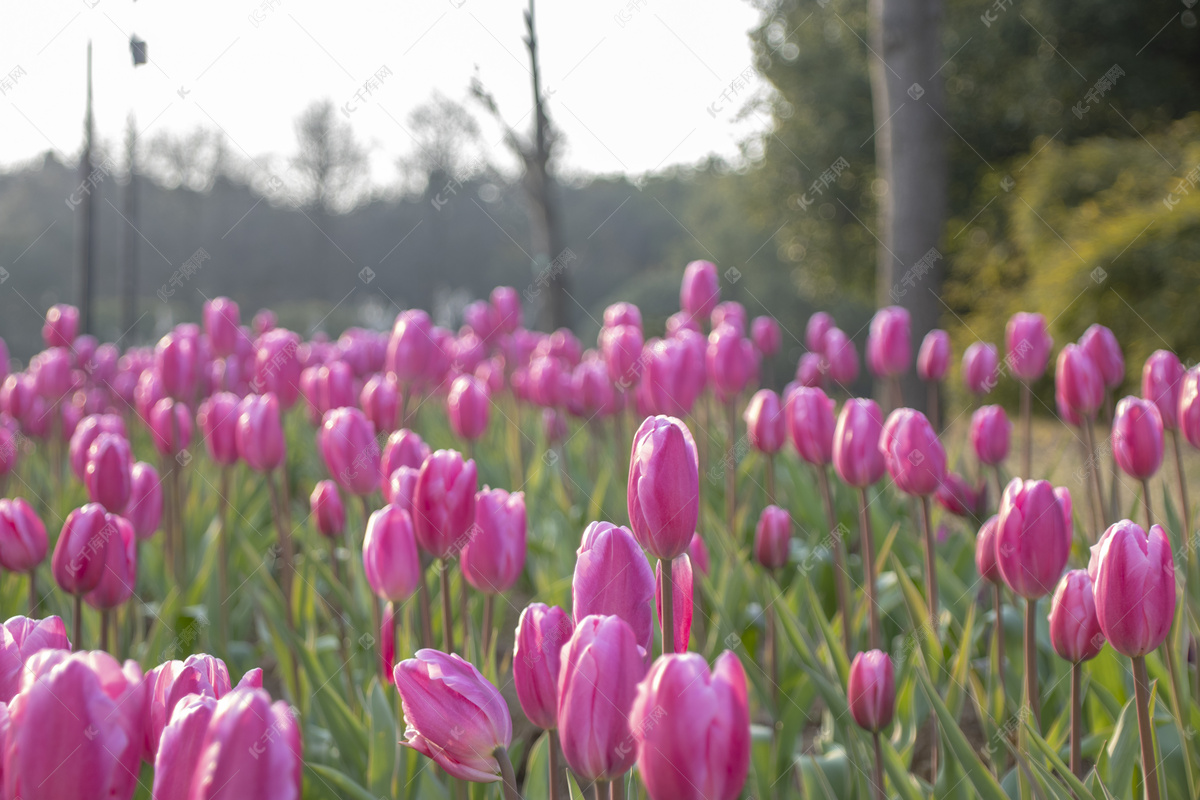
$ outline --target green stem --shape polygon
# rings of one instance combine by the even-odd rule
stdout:
[[[1082,681],[1081,663],[1073,663],[1071,668],[1070,723],[1071,740],[1070,745],[1070,769],[1075,776],[1082,780],[1083,776],[1083,771],[1081,750],[1082,734],[1081,703]]]
[[[1144,657],[1138,656],[1132,658],[1135,687],[1135,696],[1143,770],[1143,780],[1145,791],[1145,800],[1160,800],[1157,763],[1154,754],[1153,733],[1149,710],[1149,684]]]
[[[501,747],[497,747],[494,753],[500,766],[504,796],[505,800],[520,800],[515,775],[512,764],[505,748]]]
[[[1037,598],[1026,598],[1025,630],[1025,685],[1027,700],[1033,726],[1036,731],[1041,732],[1040,715],[1040,698],[1037,677],[1036,643],[1037,603]]]
[[[663,655],[668,655],[676,652],[675,645],[673,623],[674,619],[673,608],[674,591],[672,562],[661,558],[659,562],[662,578],[662,631]]]
[[[886,800],[883,771],[883,757],[879,734],[877,730],[873,735],[874,750],[873,793],[876,800]]]
[[[1032,434],[1031,407],[1032,391],[1028,381],[1021,381],[1022,388],[1020,396],[1020,411],[1022,422],[1024,443],[1023,460],[1023,478],[1032,479]]]
[[[1147,534],[1154,523],[1150,486],[1148,477],[1142,480],[1143,496],[1143,506],[1145,514],[1146,526]]]
[[[453,653],[454,648],[453,641],[453,625],[452,602],[450,591],[449,563],[443,559],[440,563],[440,570],[443,623],[443,639],[444,651],[448,654]]]
[[[872,529],[869,512],[868,490],[864,486],[860,491],[860,540],[863,553],[863,561],[864,577],[868,608],[869,632],[870,649],[879,649],[881,638],[879,611],[875,593],[875,559]]]
[[[824,465],[817,467],[818,481],[827,517],[831,541],[834,566],[835,592],[842,621],[842,634],[843,644],[847,657],[852,657],[854,653],[851,640],[851,618],[849,612],[849,602],[846,578],[845,558],[843,554],[843,544],[840,526],[837,521],[827,469]]]

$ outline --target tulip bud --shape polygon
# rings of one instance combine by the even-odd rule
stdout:
[[[138,539],[143,541],[151,538],[160,525],[163,511],[163,494],[159,474],[152,465],[144,462],[138,462],[133,465],[131,473],[131,491],[128,504],[122,514],[131,524]]]
[[[699,533],[695,533],[692,538],[688,552],[689,560],[702,575],[708,576],[710,573],[710,559],[707,547],[703,539]]]
[[[789,434],[797,451],[804,460],[819,467],[829,464],[832,460],[833,442],[836,423],[833,415],[834,403],[822,390],[810,387],[801,387],[790,396],[787,402],[787,417]]]
[[[387,370],[406,386],[414,383],[424,376],[430,357],[430,352],[434,347],[432,338],[432,323],[425,311],[417,310],[402,311],[397,317],[388,343],[386,359]]]
[[[578,551],[572,584],[572,607],[576,626],[587,615],[619,615],[631,626],[638,644],[649,651],[652,639],[652,626],[650,602],[654,594],[654,577],[645,555],[629,530],[606,522],[592,522],[585,531]]]
[[[0,703],[9,703],[21,689],[27,661],[36,653],[46,649],[68,651],[72,648],[62,621],[57,615],[38,620],[15,615],[5,622],[0,629]]]
[[[638,541],[654,557],[670,561],[685,552],[695,531],[699,513],[699,482],[697,449],[690,432],[683,422],[673,417],[647,417],[635,435],[631,454],[628,487],[628,510],[631,527]]]
[[[867,731],[878,732],[889,725],[893,717],[895,700],[894,672],[890,658],[884,651],[872,650],[858,653],[851,664],[847,692],[851,713],[858,725]]]
[[[102,504],[109,512],[120,513],[127,506],[131,491],[131,479],[132,455],[129,443],[123,436],[111,433],[100,433],[89,448],[85,476],[85,483],[91,502]]]
[[[795,377],[799,386],[819,388],[823,385],[825,376],[825,363],[821,355],[810,352],[802,355],[797,365]]]
[[[535,726],[548,730],[557,728],[558,685],[561,665],[561,651],[575,629],[572,619],[558,607],[549,607],[541,603],[532,603],[523,610],[516,631],[516,639],[513,663],[513,681],[522,710]]]
[[[452,383],[447,399],[447,413],[452,430],[458,436],[469,441],[478,440],[487,430],[490,408],[490,400],[485,386],[472,375],[459,375]]]
[[[882,428],[882,417],[879,407],[872,399],[852,398],[845,403],[838,418],[832,442],[832,460],[839,477],[850,486],[864,488],[876,483],[882,477],[885,467],[883,455],[878,447]]]
[[[1065,405],[1082,418],[1092,418],[1104,401],[1104,385],[1099,370],[1086,350],[1076,344],[1067,344],[1059,353],[1056,368],[1056,392],[1060,392]]]
[[[240,401],[237,395],[230,392],[219,392],[203,400],[199,405],[196,422],[203,437],[208,454],[217,463],[223,466],[230,466],[237,463],[238,454],[236,437],[240,410]]]
[[[52,572],[57,583],[67,594],[84,595],[97,587],[103,577],[107,556],[106,552],[112,538],[119,535],[115,515],[106,514],[103,507],[95,503],[90,503],[72,511],[67,517],[52,556]]]
[[[150,413],[149,424],[156,449],[162,455],[177,455],[189,446],[192,436],[192,421],[190,412],[186,404],[169,398],[163,398],[156,402]]]
[[[431,452],[429,446],[422,440],[420,436],[408,429],[401,429],[390,434],[384,447],[380,460],[380,471],[385,483],[399,466],[405,466],[419,470],[422,465]]]
[[[1052,592],[1067,562],[1070,546],[1064,523],[1064,514],[1058,498],[1049,482],[1014,478],[1005,489],[1000,503],[996,544],[996,553],[999,569],[1006,584],[1019,596],[1035,600]]]
[[[591,615],[578,620],[572,636],[562,650],[557,721],[564,758],[575,774],[585,781],[608,780],[621,776],[632,767],[638,750],[633,746],[629,716],[640,681],[646,673],[646,666],[630,625],[621,617]]]
[[[620,325],[615,327],[606,327],[601,330],[599,342],[601,352],[610,380],[621,390],[633,387],[641,376],[643,365],[642,355],[644,342],[641,328],[631,325]]]
[[[917,373],[921,380],[928,382],[939,382],[944,378],[948,369],[951,353],[951,345],[949,336],[944,330],[934,329],[926,334],[918,354],[917,365]]]
[[[122,605],[132,596],[137,579],[137,537],[131,524],[122,517],[112,514],[108,516],[116,530],[105,549],[102,577],[96,587],[84,596],[84,600],[91,606],[98,609],[111,609]]]
[[[257,343],[254,360],[254,375],[250,386],[256,394],[274,393],[281,408],[285,410],[291,408],[299,397],[302,366],[299,358],[300,340],[295,333],[281,329],[273,329],[261,335]]]
[[[743,414],[747,426],[747,432],[750,443],[756,450],[770,454],[778,452],[784,444],[786,429],[786,418],[781,407],[779,396],[771,389],[761,389],[753,395]]]
[[[162,381],[164,389],[168,396],[185,402],[191,401],[195,394],[201,365],[195,342],[192,338],[173,331],[164,335],[155,348],[155,369]]]
[[[408,512],[396,506],[389,505],[372,513],[368,521],[363,544],[363,565],[368,582],[375,593],[383,599],[394,602],[402,602],[412,595],[421,579],[422,569],[414,535],[412,522]]]
[[[475,521],[466,543],[461,549],[461,565],[464,577],[473,588],[486,594],[497,594],[509,590],[519,577],[526,559],[526,512],[523,492],[509,493],[502,489],[490,489],[486,487],[475,496]]]
[[[657,659],[639,685],[630,715],[630,725],[637,747],[639,772],[652,800],[734,800],[740,796],[749,770],[751,745],[747,682],[741,663],[733,653],[727,650],[716,659],[711,673],[703,657],[696,654],[667,655]]]
[[[970,441],[977,458],[981,464],[994,465],[1002,463],[1009,453],[1012,424],[1001,406],[995,405],[981,406],[972,415],[969,432]]]
[[[346,514],[336,483],[330,480],[324,480],[317,483],[310,497],[310,506],[311,512],[315,519],[318,531],[323,535],[330,538],[336,538],[341,536],[345,528]]]
[[[1158,408],[1153,402],[1130,396],[1123,399],[1117,404],[1111,436],[1114,455],[1118,465],[1125,473],[1137,479],[1146,480],[1153,476],[1161,466],[1164,448],[1163,431],[1164,426]]]
[[[823,311],[817,311],[810,316],[806,324],[805,335],[806,348],[811,352],[821,354],[826,351],[826,338],[828,331],[835,328],[835,322],[832,316]]]
[[[912,359],[910,313],[900,306],[891,306],[878,310],[871,321],[867,347],[867,361],[872,373],[879,377],[895,377],[907,371]]]
[[[461,454],[452,450],[438,450],[425,460],[420,469],[413,497],[413,526],[417,541],[423,550],[435,558],[443,559],[457,553],[465,542],[465,537],[475,518],[475,495],[477,487],[476,466],[474,460],[463,461]]]
[[[974,517],[981,513],[986,499],[986,482],[978,488],[972,487],[961,475],[948,471],[935,493],[935,498],[942,507],[951,513],[961,517]]]
[[[237,303],[225,297],[218,297],[205,302],[203,309],[203,323],[214,355],[221,358],[228,357],[236,351],[238,337],[242,335],[240,328],[240,311]]]
[[[686,652],[689,644],[694,610],[694,588],[692,567],[689,556],[685,553],[670,562],[673,595],[672,610],[673,632],[675,652]],[[655,570],[655,600],[660,632],[663,632],[662,577],[663,560],[658,560]]]
[[[1142,396],[1156,405],[1160,415],[1163,428],[1173,431],[1177,426],[1176,420],[1184,369],[1177,356],[1169,350],[1156,350],[1145,362],[1142,374]]]
[[[859,371],[859,359],[853,342],[839,328],[831,328],[824,337],[825,344],[824,359],[830,379],[836,383],[844,386],[852,383],[857,379]]]
[[[48,550],[47,536],[43,523],[24,498],[0,498],[0,566],[13,572],[32,573],[45,558]]]
[[[683,330],[689,330],[697,333],[701,333],[700,326],[693,315],[685,311],[679,311],[669,316],[666,321],[665,332],[668,337],[673,337]]]
[[[402,401],[402,396],[398,380],[393,375],[381,373],[373,376],[365,383],[360,394],[360,404],[364,413],[373,424],[377,432],[395,431],[398,425]]]
[[[402,744],[427,756],[454,777],[473,782],[493,782],[500,779],[500,765],[493,751],[511,744],[512,722],[505,700],[496,688],[484,678],[474,666],[456,655],[448,655],[432,649],[418,650],[415,658],[403,661],[394,669],[394,680],[401,697],[404,717],[407,727]]]
[[[716,306],[720,297],[719,279],[716,265],[708,261],[693,261],[686,266],[681,286],[680,299],[680,307],[694,318],[700,319],[708,317]]]
[[[976,537],[975,562],[977,570],[981,578],[994,584],[999,584],[1002,580],[997,560],[996,541],[998,526],[998,516],[994,515],[986,520],[980,528]]]
[[[765,357],[770,357],[779,352],[782,344],[782,335],[779,324],[773,317],[765,316],[760,316],[753,319],[751,325],[751,337],[759,351]]]
[[[758,365],[758,355],[751,341],[745,338],[739,330],[730,324],[715,326],[708,338],[708,344],[706,352],[706,364],[707,372],[718,398],[723,402],[731,402],[746,386],[757,373]]]
[[[1093,546],[1088,571],[1093,583],[1097,619],[1104,636],[1118,652],[1130,657],[1143,656],[1156,649],[1166,640],[1173,622],[1176,609],[1176,582],[1171,545],[1162,527],[1153,525],[1148,535],[1141,527],[1129,520],[1123,520],[1109,527],[1098,544]]]
[[[43,341],[48,348],[57,347],[70,348],[76,338],[79,325],[79,311],[76,307],[65,304],[57,304],[50,307],[47,312],[42,330]]]
[[[787,511],[775,505],[768,505],[761,514],[755,531],[755,557],[762,566],[769,570],[775,570],[784,568],[789,560],[792,531],[792,521]]]
[[[251,468],[259,472],[269,472],[281,466],[286,461],[286,442],[283,431],[279,400],[272,392],[264,395],[249,395],[241,401],[235,432],[235,439],[239,455]]]
[[[1018,312],[1011,317],[1006,326],[1007,363],[1015,375],[1020,379],[1027,382],[1040,378],[1045,371],[1053,341],[1047,332],[1045,320],[1041,314],[1035,313]]]
[[[1113,332],[1103,325],[1093,324],[1085,331],[1078,344],[1091,356],[1101,375],[1104,384],[1107,389],[1114,389],[1121,384],[1125,376],[1125,366],[1122,350]]]
[[[374,491],[380,484],[380,452],[373,425],[358,408],[338,408],[327,412],[318,435],[318,443],[328,472],[342,488],[355,495],[365,495]]]
[[[897,487],[911,495],[920,496],[933,494],[942,482],[946,471],[946,457],[944,448],[926,417],[921,413],[912,409],[902,408],[892,412],[885,423],[880,439],[880,449],[884,456],[886,467]]]
[[[522,319],[522,312],[520,296],[514,288],[505,286],[501,286],[493,288],[489,299],[495,315],[495,326],[498,331],[510,334],[520,327]]]
[[[1194,367],[1185,373],[1181,385],[1177,415],[1179,428],[1189,443],[1194,447],[1200,447],[1200,367]]]
[[[394,471],[382,490],[385,502],[396,505],[412,514],[412,503],[419,471],[411,467],[401,466]]]
[[[1062,658],[1073,663],[1078,663],[1092,659],[1101,651],[1106,641],[1097,618],[1092,582],[1086,570],[1073,570],[1066,573],[1058,585],[1052,600],[1049,621],[1050,640],[1055,652]]]
[[[68,458],[72,471],[81,482],[85,481],[88,453],[92,444],[101,433],[112,433],[127,438],[125,423],[121,417],[114,414],[93,414],[85,417],[78,423],[70,438],[68,453]]]

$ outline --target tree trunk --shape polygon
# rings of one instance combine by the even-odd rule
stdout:
[[[943,309],[940,294],[944,263],[938,246],[945,219],[948,166],[945,149],[947,130],[942,81],[938,73],[941,67],[940,26],[943,10],[942,0],[869,0],[870,39],[874,54],[869,56],[874,115],[879,129],[876,138],[876,174],[888,187],[880,202],[876,290],[879,306],[899,305],[909,310],[912,320],[912,342],[915,351],[927,332],[936,326]],[[901,379],[905,404],[922,409],[926,396],[913,369]]]

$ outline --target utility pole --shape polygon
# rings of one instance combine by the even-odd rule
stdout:
[[[87,80],[84,148],[80,161],[81,183],[88,186],[78,207],[82,225],[79,241],[78,281],[81,333],[92,333],[94,324],[92,309],[94,285],[95,233],[95,208],[92,181],[93,166],[92,161],[93,131],[94,126],[92,80],[92,44],[89,39],[87,51]]]

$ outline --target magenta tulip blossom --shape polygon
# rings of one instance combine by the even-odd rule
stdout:
[[[1118,652],[1130,657],[1141,657],[1158,648],[1168,636],[1176,610],[1176,579],[1170,542],[1161,526],[1153,525],[1148,533],[1133,521],[1123,520],[1109,527],[1098,544],[1093,546],[1088,571],[1093,583],[1097,619],[1104,636]]]
[[[1091,356],[1099,371],[1106,389],[1114,389],[1121,384],[1125,376],[1125,367],[1124,358],[1120,345],[1112,331],[1103,325],[1092,324],[1079,339],[1079,345]]]
[[[77,337],[79,325],[79,311],[76,307],[65,304],[57,304],[50,307],[47,312],[42,330],[42,336],[45,346],[49,348],[58,347],[70,347]]]
[[[847,694],[850,710],[855,722],[867,731],[878,732],[889,725],[894,714],[895,696],[894,673],[890,657],[879,649],[857,653],[850,667]]]
[[[911,323],[909,311],[899,306],[890,306],[878,310],[871,321],[867,347],[867,361],[872,373],[879,377],[894,377],[906,372],[912,362]]]
[[[1194,367],[1186,372],[1181,382],[1181,386],[1177,416],[1179,428],[1188,442],[1194,447],[1200,448],[1200,367]]]
[[[1018,312],[1011,317],[1006,326],[1006,343],[1007,351],[1006,362],[1014,374],[1023,381],[1029,382],[1040,378],[1045,372],[1053,340],[1047,332],[1045,318],[1039,313]]]
[[[993,344],[982,342],[975,342],[967,347],[963,354],[962,371],[964,383],[969,391],[974,395],[981,396],[988,393],[995,387],[998,376],[997,370],[999,362],[997,348]]]
[[[703,319],[708,317],[719,302],[720,294],[719,280],[716,265],[708,261],[693,261],[687,265],[681,284],[680,299],[680,308],[696,319]]]
[[[654,557],[669,560],[685,552],[697,525],[699,514],[699,489],[698,456],[695,443],[686,425],[675,417],[658,416],[647,418],[634,436],[629,470],[627,502],[630,525],[639,543]]]
[[[759,351],[766,358],[774,355],[780,350],[782,343],[782,335],[779,324],[773,317],[765,316],[760,316],[753,319],[751,323],[751,337]]]
[[[318,531],[323,535],[330,538],[340,537],[344,531],[346,523],[346,512],[336,483],[331,480],[323,480],[318,482],[310,496],[310,509],[315,521]]]
[[[461,551],[461,566],[465,579],[475,589],[486,594],[497,594],[509,590],[520,576],[526,557],[526,511],[523,491],[510,493],[502,489],[492,489],[486,487],[475,496],[475,521],[468,539]]]
[[[693,535],[688,552],[689,560],[702,575],[709,576],[711,568],[708,549],[703,539],[698,532]]]
[[[123,511],[130,499],[132,476],[131,471],[133,462],[132,453],[128,440],[119,434],[100,433],[89,448],[84,481],[91,501],[103,505],[107,511],[118,513]]]
[[[395,505],[389,505],[376,511],[369,517],[363,542],[362,554],[364,570],[368,583],[377,596],[392,602],[404,602],[415,592],[421,579],[422,569],[411,519],[407,511]]]
[[[1154,403],[1158,409],[1163,427],[1167,430],[1175,430],[1184,370],[1178,357],[1169,350],[1156,350],[1145,362],[1142,373],[1142,397]]]
[[[356,408],[347,407],[328,411],[325,415],[318,436],[318,445],[329,474],[342,488],[354,495],[366,495],[376,490],[380,483],[380,450],[373,425],[363,412]]]
[[[857,379],[859,371],[859,361],[857,351],[853,342],[839,329],[835,327],[827,331],[824,338],[825,349],[822,355],[827,367],[829,377],[836,383],[843,385],[851,384]]]
[[[789,435],[800,457],[814,466],[823,467],[831,462],[833,457],[833,443],[836,424],[833,412],[835,404],[820,388],[801,387],[788,398],[786,411]]]
[[[1001,500],[997,527],[996,550],[998,566],[1005,583],[1018,595],[1034,600],[1052,593],[1069,557],[1070,542],[1064,523],[1063,510],[1052,486],[1046,481],[1022,480],[1015,477],[1005,489]]]
[[[525,714],[532,723],[542,729],[553,729],[557,727],[558,688],[562,649],[574,631],[574,621],[559,607],[549,607],[541,603],[532,603],[523,610],[518,623],[513,661],[513,680],[518,700]]]
[[[131,492],[128,504],[122,514],[131,524],[139,540],[144,541],[152,537],[159,527],[162,520],[163,510],[163,494],[162,483],[156,468],[145,462],[138,462],[133,465],[131,473]]]
[[[951,345],[949,336],[944,330],[934,329],[927,333],[918,352],[917,365],[917,372],[922,381],[937,382],[943,380],[948,370],[951,354]]]
[[[94,589],[84,595],[84,599],[91,607],[99,609],[109,609],[116,608],[123,604],[132,596],[137,579],[137,538],[132,526],[125,518],[115,515],[109,515],[110,522],[115,526],[115,530],[105,548],[104,564],[101,579]]]
[[[150,412],[148,420],[156,450],[162,455],[176,456],[188,447],[191,442],[193,430],[191,414],[189,408],[184,403],[165,397],[156,402]]]
[[[45,560],[48,548],[47,534],[42,521],[24,498],[0,498],[0,566],[13,572],[30,573]]]
[[[397,429],[402,402],[402,395],[398,380],[394,375],[381,373],[372,376],[365,382],[359,396],[359,403],[364,413],[373,424],[377,432],[392,431]]]
[[[218,297],[205,302],[202,315],[205,329],[214,355],[223,358],[230,356],[236,352],[239,337],[243,335],[240,328],[240,310],[237,303],[225,297]]]
[[[231,392],[218,392],[203,400],[198,407],[196,422],[204,441],[209,456],[217,463],[223,466],[230,466],[236,463],[238,458],[237,441],[238,420],[241,408],[240,399]]]
[[[59,587],[69,594],[81,596],[95,589],[103,577],[106,565],[107,549],[114,538],[119,542],[120,535],[116,516],[105,512],[102,505],[90,503],[70,512],[66,519],[52,556],[52,572]]]
[[[989,466],[1002,463],[1009,454],[1012,424],[1001,405],[987,405],[975,410],[972,415],[969,430],[969,436],[972,448],[980,463]]]
[[[905,407],[892,412],[884,425],[879,444],[888,472],[898,488],[908,494],[918,496],[933,495],[941,484],[946,472],[946,455],[943,447],[927,418],[920,412]]]
[[[466,541],[465,536],[475,520],[475,497],[477,489],[476,466],[474,460],[464,461],[461,454],[452,450],[438,450],[428,457],[420,468],[412,503],[413,508],[412,519],[417,542],[424,551],[436,558],[443,559],[458,552]]]
[[[81,482],[86,480],[86,469],[89,450],[92,444],[101,433],[112,433],[127,438],[126,427],[121,417],[114,414],[91,414],[80,420],[70,438],[68,449],[68,458],[72,472]],[[16,417],[20,415],[9,413]]]
[[[878,447],[883,423],[881,411],[873,400],[862,398],[852,398],[844,404],[835,428],[832,445],[832,460],[839,477],[848,485],[858,488],[866,488],[877,482],[883,475],[885,468],[884,458]]]
[[[753,395],[744,412],[748,438],[752,447],[761,452],[772,454],[777,453],[783,446],[785,439],[787,418],[783,411],[779,395],[769,389],[761,389]]]
[[[390,434],[383,448],[380,460],[380,472],[385,482],[399,466],[405,466],[419,470],[432,451],[419,435],[407,429],[401,429]]]
[[[980,528],[976,536],[975,562],[977,570],[981,578],[993,584],[1000,584],[1003,579],[1000,573],[997,558],[996,540],[998,529],[998,516],[994,515],[986,520]]]
[[[1055,651],[1062,659],[1077,663],[1092,659],[1101,651],[1106,641],[1098,621],[1092,581],[1087,571],[1079,569],[1066,572],[1059,584],[1052,599],[1049,620],[1050,641]]]
[[[792,521],[787,511],[775,505],[768,505],[762,512],[758,521],[755,532],[754,551],[756,560],[768,570],[777,570],[786,566],[789,558],[792,533]]]
[[[1163,423],[1157,406],[1151,401],[1130,396],[1123,399],[1117,404],[1111,437],[1114,455],[1118,465],[1125,473],[1137,479],[1145,480],[1153,476],[1161,466],[1164,452]]]
[[[578,551],[572,584],[572,609],[576,625],[587,615],[619,615],[630,625],[640,646],[649,650],[653,634],[650,604],[655,593],[655,578],[646,557],[628,528],[619,527],[607,522],[592,522],[585,531]]]
[[[1069,343],[1060,351],[1056,366],[1056,392],[1061,393],[1063,401],[1075,414],[1086,419],[1093,417],[1104,401],[1105,387],[1101,373],[1088,351],[1078,345]]]
[[[824,353],[826,348],[826,334],[835,327],[835,319],[825,311],[817,311],[812,314],[806,323],[805,334],[805,344],[809,351],[820,354]]]
[[[686,652],[689,644],[694,612],[694,587],[692,566],[689,555],[685,553],[670,562],[672,588],[673,639],[676,652]],[[660,560],[656,563],[655,574],[655,603],[660,629],[663,623],[662,590],[662,570],[664,561]]]

